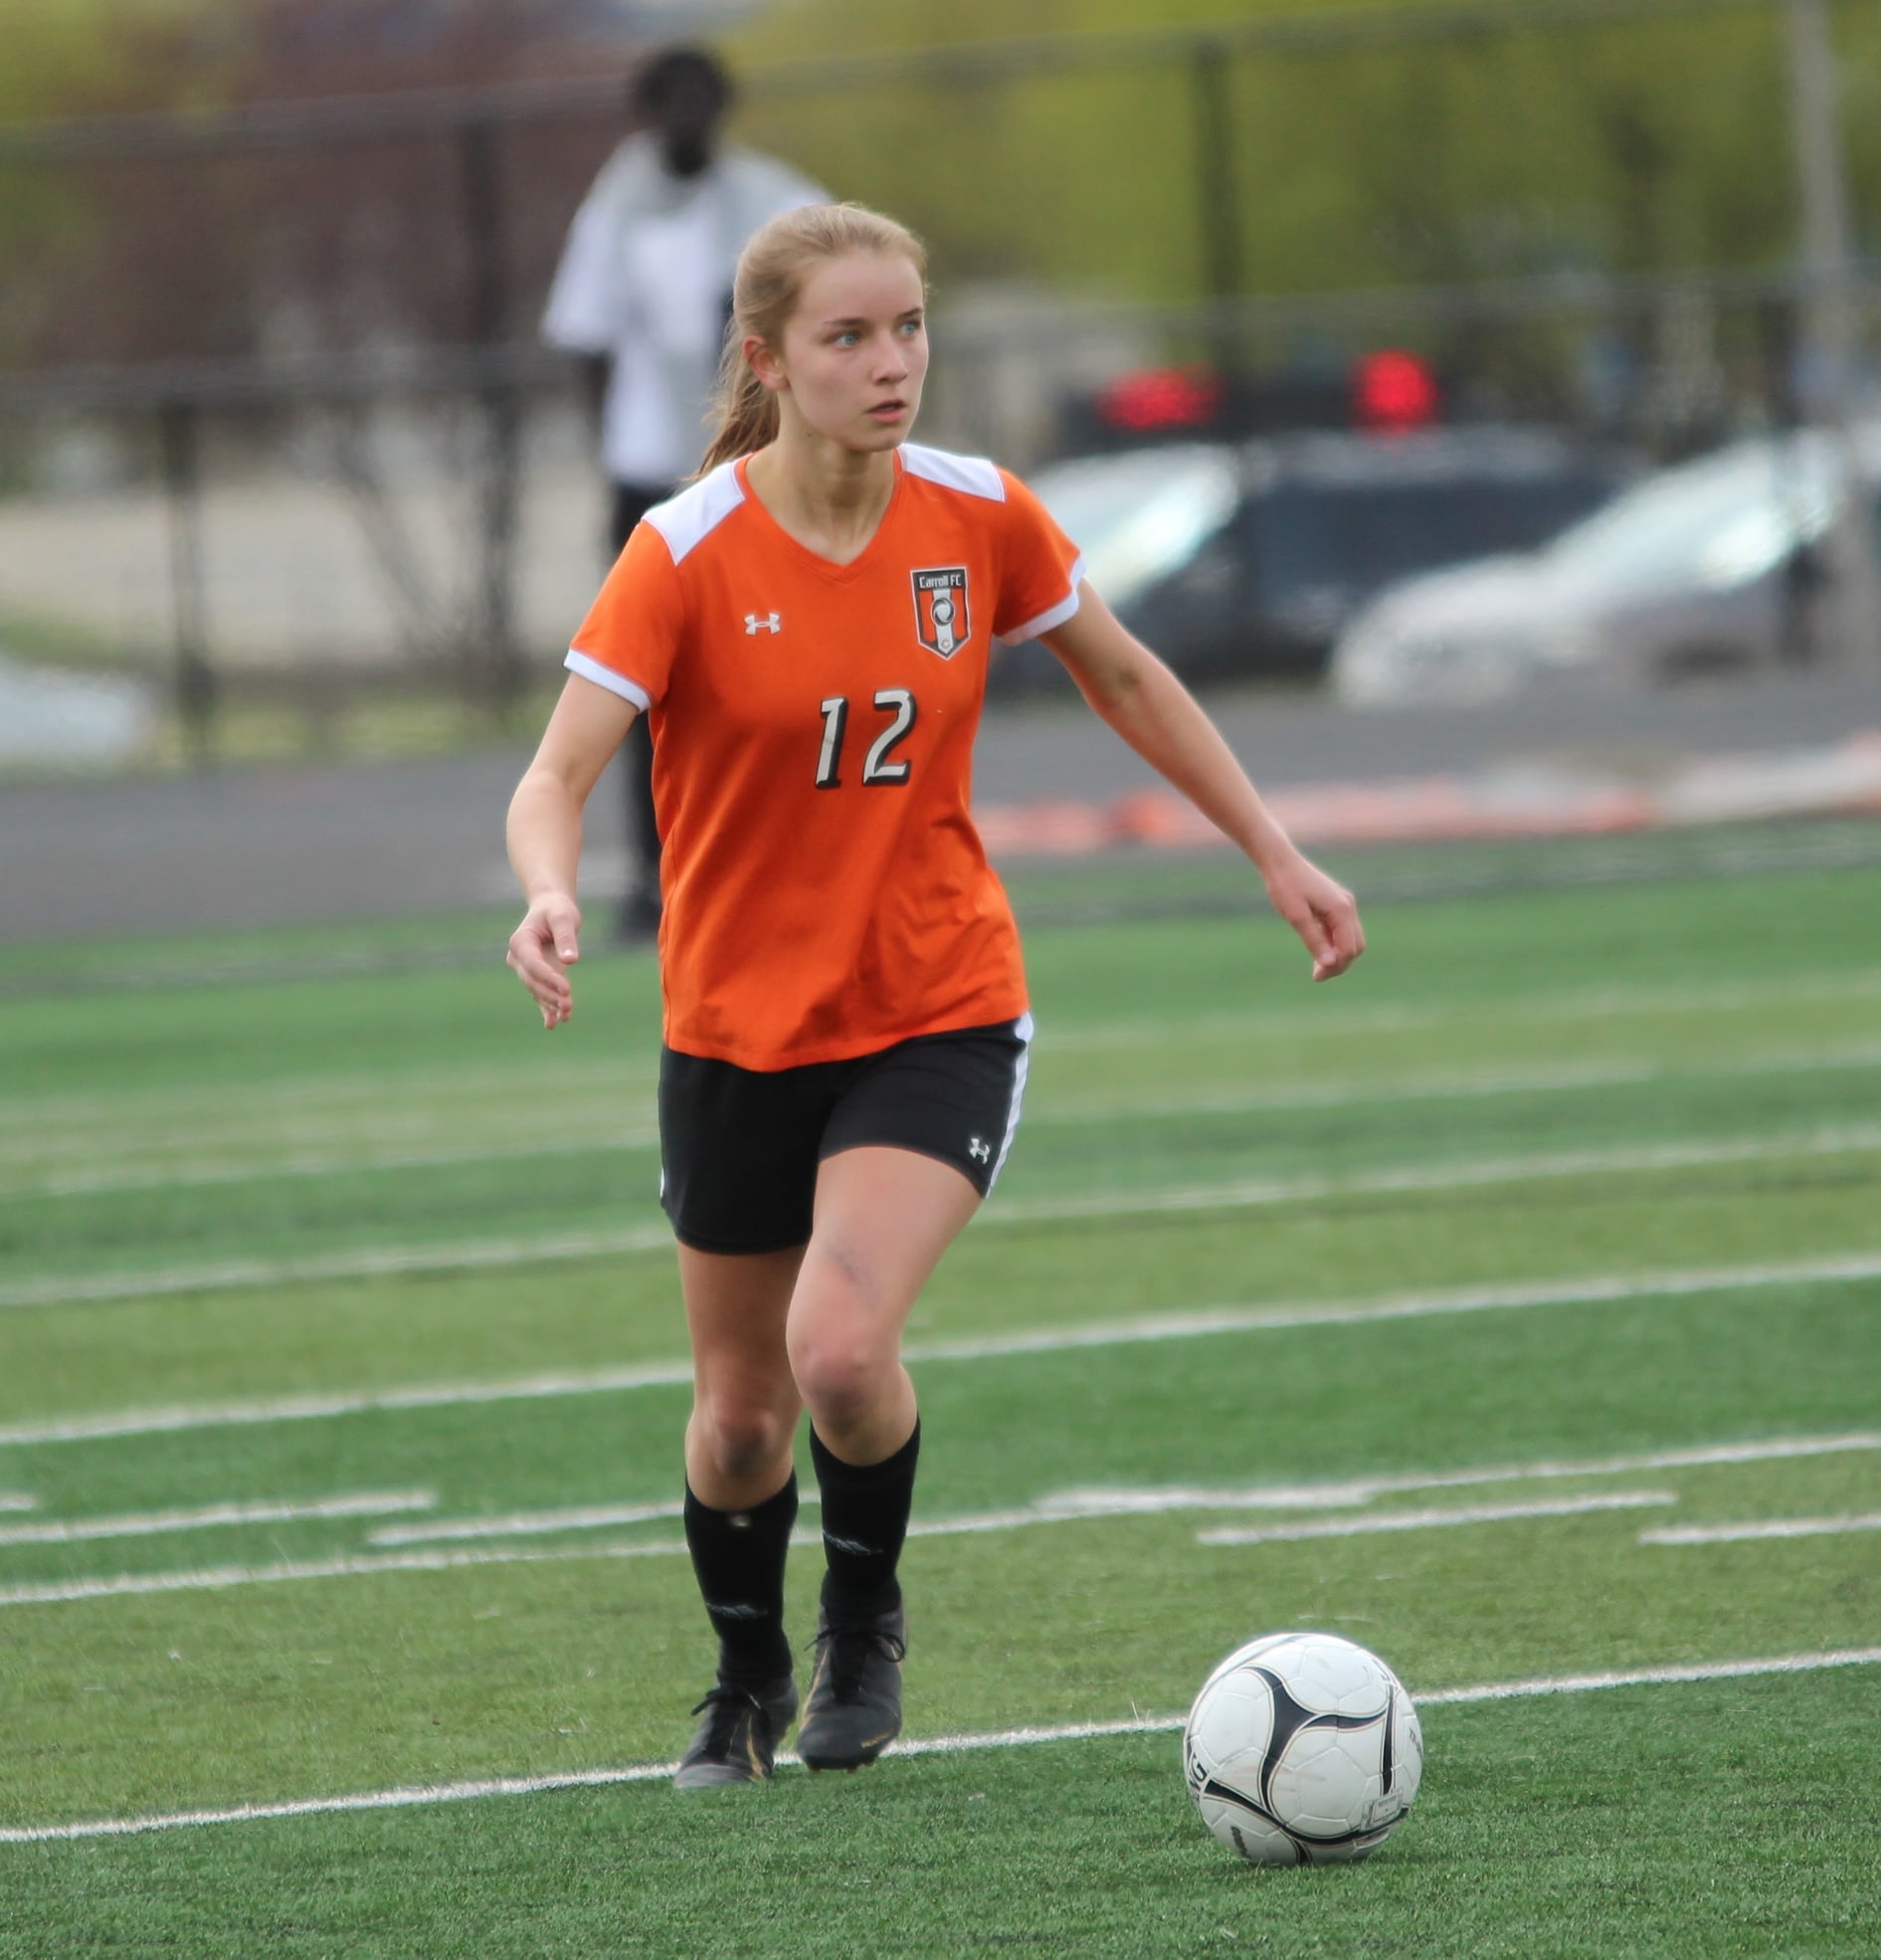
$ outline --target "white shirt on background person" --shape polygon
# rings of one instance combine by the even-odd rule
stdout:
[[[726,148],[698,175],[682,178],[666,170],[657,136],[645,132],[623,140],[598,175],[572,223],[540,328],[545,341],[573,352],[610,356],[612,366],[602,419],[602,466],[611,481],[658,487],[688,477],[699,463],[737,259],[750,234],[780,212],[828,199],[821,187],[765,154]]]

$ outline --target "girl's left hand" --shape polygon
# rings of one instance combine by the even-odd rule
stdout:
[[[1365,938],[1354,895],[1295,851],[1280,867],[1266,875],[1266,886],[1271,902],[1297,933],[1314,960],[1312,979],[1316,982],[1331,979],[1345,972],[1365,949]]]

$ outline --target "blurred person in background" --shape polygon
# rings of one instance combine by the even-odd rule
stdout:
[[[587,391],[599,422],[602,466],[610,485],[609,551],[616,557],[646,511],[666,498],[698,466],[727,323],[736,263],[747,238],[774,215],[827,197],[821,188],[768,155],[719,145],[719,128],[733,98],[731,80],[714,55],[682,45],[661,52],[634,79],[627,102],[636,127],[604,164],[572,222],[541,324],[545,341],[582,356]],[[636,718],[623,747],[629,874],[619,924],[622,939],[649,940],[660,919],[660,848],[652,792],[653,747],[645,716]]]

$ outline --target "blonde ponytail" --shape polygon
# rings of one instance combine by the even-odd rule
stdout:
[[[771,443],[778,431],[781,416],[776,396],[763,385],[744,357],[735,319],[729,330],[713,402],[716,431],[696,475],[703,476],[728,459],[751,454]]]
[[[779,346],[810,267],[821,262],[859,253],[890,254],[907,257],[925,282],[926,252],[917,237],[895,221],[857,204],[809,205],[777,216],[755,233],[742,252],[734,281],[732,312],[712,407],[713,433],[697,476],[705,475],[729,459],[751,454],[774,440],[781,420],[777,396],[763,385],[743,355],[743,341],[751,336]]]

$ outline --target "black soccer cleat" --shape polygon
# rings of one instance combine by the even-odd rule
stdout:
[[[770,1779],[777,1747],[797,1713],[798,1697],[795,1679],[787,1673],[770,1682],[754,1686],[718,1681],[692,1712],[702,1716],[692,1742],[674,1773],[673,1786],[679,1789],[710,1788]]]
[[[873,1762],[901,1728],[901,1665],[906,1653],[906,1614],[899,1604],[888,1613],[856,1619],[833,1616],[827,1606],[820,1612],[816,1664],[798,1739],[798,1752],[809,1770],[855,1769]]]

